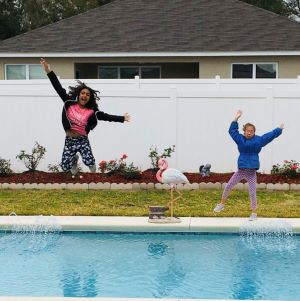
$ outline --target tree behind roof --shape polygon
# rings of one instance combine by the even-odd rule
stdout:
[[[62,19],[70,17],[110,2],[112,0],[0,0],[0,40],[8,38],[15,35],[29,31],[42,26],[56,22]]]

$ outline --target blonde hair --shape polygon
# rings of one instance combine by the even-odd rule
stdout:
[[[256,128],[253,124],[249,123],[245,123],[247,124],[243,125],[243,132],[244,130],[245,132],[248,127],[252,127],[254,130],[255,133],[256,129]]]

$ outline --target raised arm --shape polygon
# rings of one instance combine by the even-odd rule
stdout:
[[[234,119],[231,124],[229,129],[229,133],[233,140],[238,144],[240,140],[241,136],[241,135],[238,130],[238,121],[239,119],[242,115],[242,111],[240,110],[238,110],[234,118]]]
[[[46,74],[50,73],[50,67],[47,61],[43,58],[42,59],[41,57],[40,62],[44,69],[46,73]]]
[[[57,93],[63,101],[70,99],[70,97],[66,92],[66,91],[61,85],[56,75],[52,70],[51,72],[49,65],[45,59],[41,58],[40,62],[44,69],[52,85],[56,91]]]
[[[238,110],[234,118],[234,121],[237,122],[242,115],[242,111],[240,110]]]

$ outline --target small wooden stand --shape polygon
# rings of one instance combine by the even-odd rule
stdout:
[[[164,214],[166,210],[166,208],[162,206],[150,206],[149,209],[149,219],[161,219],[165,218],[165,215]]]
[[[148,222],[151,223],[179,223],[182,221],[178,218],[172,217],[165,217],[165,211],[168,210],[166,207],[160,206],[150,206],[149,209],[149,217]]]

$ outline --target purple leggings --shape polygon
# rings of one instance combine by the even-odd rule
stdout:
[[[222,199],[226,200],[227,199],[230,192],[236,184],[240,182],[241,180],[245,180],[248,182],[249,186],[249,194],[251,202],[251,206],[252,210],[255,210],[257,206],[256,193],[256,181],[257,179],[256,174],[256,170],[254,169],[240,169],[234,173],[225,187],[222,197]]]

